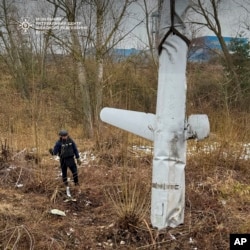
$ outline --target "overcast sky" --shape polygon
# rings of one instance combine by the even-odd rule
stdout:
[[[138,3],[132,5],[129,9],[129,19],[126,21],[125,28],[128,31],[132,29],[137,26],[126,39],[119,44],[119,48],[133,48],[142,49],[146,48],[147,44],[147,39],[145,21],[145,13],[143,4],[143,0],[139,0]],[[224,0],[220,10],[219,15],[222,27],[223,36],[229,36],[236,37],[240,32],[244,31],[245,36],[250,40],[250,32],[242,28],[240,24],[245,20],[246,16],[246,11],[244,14],[242,9],[238,5],[241,1],[243,4],[250,1],[250,0]],[[35,13],[41,13],[42,9],[40,5],[46,1],[26,0],[16,0],[16,2],[20,2],[20,8],[23,9],[23,12],[26,17],[30,16],[34,18]],[[157,5],[158,0],[147,0],[148,8],[150,13],[156,11]],[[196,36],[214,35],[211,31],[206,29],[202,29]],[[43,15],[45,18],[46,12],[49,18],[50,17],[49,13],[45,11]],[[42,17],[41,14],[37,14],[37,17]],[[237,2],[238,4],[234,3]]]
[[[224,0],[220,8],[219,13],[220,22],[221,22],[223,36],[235,37],[240,35],[239,34],[243,32],[244,36],[250,40],[250,32],[243,28],[243,22],[247,19],[247,15],[245,11],[239,6],[240,3],[244,3],[248,2],[250,8],[250,0]],[[119,46],[124,47],[128,48],[130,47],[139,48],[144,48],[146,45],[147,38],[145,25],[145,14],[141,3],[140,5],[135,4],[129,9],[133,13],[132,16],[136,16],[136,18],[130,18],[130,27],[132,27],[141,20],[144,20],[127,38]],[[203,36],[210,35],[214,36],[213,32],[203,27],[197,34],[197,36]],[[150,11],[152,12],[156,10],[157,0],[148,0],[149,6]],[[247,20],[250,20],[250,14]]]
[[[240,7],[239,4],[244,4],[245,2],[249,2],[248,5],[250,4],[250,0],[223,0],[219,10],[219,14],[220,22],[221,23],[223,36],[229,36],[233,37],[238,36],[240,32],[244,31],[246,37],[250,38],[250,34],[249,31],[245,31],[247,30],[242,27],[242,23],[247,19],[246,11],[243,11],[243,8]],[[215,35],[209,30],[203,30],[202,33],[205,33],[202,35]]]

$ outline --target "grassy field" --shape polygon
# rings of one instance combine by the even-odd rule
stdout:
[[[11,87],[9,78],[2,75],[0,80],[0,133],[1,145],[0,168],[0,249],[59,249],[159,249],[222,250],[229,249],[229,233],[250,233],[250,140],[249,113],[240,109],[218,108],[221,103],[217,93],[217,87],[209,85],[208,79],[211,74],[209,68],[206,75],[203,67],[200,71],[196,69],[189,72],[188,113],[208,113],[211,125],[211,136],[203,141],[188,141],[186,173],[186,187],[185,220],[183,225],[159,231],[151,227],[150,221],[151,177],[153,152],[152,143],[104,124],[101,129],[102,133],[97,147],[95,139],[85,139],[84,134],[84,124],[78,121],[69,109],[63,109],[59,93],[54,93],[49,89],[45,89],[35,98],[25,100]],[[58,161],[49,155],[48,150],[56,142],[58,130],[65,127],[77,144],[82,156],[82,164],[79,168],[80,192],[71,185],[71,190],[77,202],[65,202],[65,188],[62,184]],[[220,74],[215,74],[209,79],[213,82],[220,82]],[[66,216],[51,214],[53,208],[64,212]],[[197,86],[201,78],[206,80],[201,87]],[[211,89],[204,89],[208,84]]]
[[[80,193],[72,187],[73,196],[77,198],[76,202],[65,202],[65,188],[62,186],[58,161],[51,157],[48,153],[44,153],[39,164],[35,164],[36,158],[29,151],[10,152],[6,160],[2,158],[0,165],[0,226],[1,249],[171,249],[229,249],[229,233],[250,233],[250,215],[249,210],[250,198],[249,144],[248,148],[241,143],[220,141],[218,137],[201,142],[189,142],[186,172],[186,197],[185,220],[184,224],[177,227],[158,231],[151,227],[149,218],[150,208],[150,196],[152,151],[138,150],[134,145],[153,146],[135,137],[130,138],[125,151],[123,141],[124,133],[117,132],[112,138],[104,143],[102,149],[97,151],[91,141],[82,143],[78,140],[79,149],[82,153],[83,164],[79,167]],[[51,209],[58,209],[65,212],[66,216],[62,216],[51,214]],[[215,148],[215,138],[217,143]]]

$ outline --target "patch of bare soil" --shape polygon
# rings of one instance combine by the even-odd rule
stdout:
[[[186,198],[185,223],[175,228],[169,228],[159,231],[151,227],[148,210],[145,219],[133,225],[133,218],[126,218],[121,221],[117,215],[115,208],[105,194],[105,188],[119,184],[120,177],[125,173],[133,177],[137,176],[141,181],[150,184],[151,180],[151,161],[147,158],[128,161],[128,165],[125,169],[117,164],[118,160],[105,154],[101,158],[108,160],[108,165],[103,161],[90,163],[79,168],[80,190],[71,185],[71,192],[76,201],[65,202],[66,197],[65,190],[61,183],[60,173],[58,163],[46,156],[40,166],[26,160],[2,161],[0,167],[0,249],[51,249],[55,250],[68,249],[166,249],[193,249],[222,250],[229,249],[229,233],[246,233],[250,231],[249,170],[246,170],[247,163],[241,163],[240,168],[227,169],[218,162],[217,166],[201,165],[197,159],[189,160],[186,172]],[[51,209],[57,209],[64,212],[66,216],[51,214]]]

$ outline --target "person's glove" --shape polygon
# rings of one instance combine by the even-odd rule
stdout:
[[[52,156],[53,154],[53,149],[51,148],[50,147],[49,152]]]
[[[81,165],[81,161],[78,157],[77,162],[78,163],[76,164]]]

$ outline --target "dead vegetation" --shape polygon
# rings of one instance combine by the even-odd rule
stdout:
[[[227,97],[221,89],[224,85],[223,70],[212,65],[191,65],[188,74],[188,113],[208,113],[211,126],[211,137],[203,142],[188,141],[188,148],[186,174],[186,194],[185,223],[175,228],[169,228],[159,231],[153,228],[150,222],[150,197],[152,156],[153,152],[152,143],[102,124],[98,142],[84,138],[84,126],[77,104],[80,100],[78,96],[68,94],[73,85],[71,80],[67,80],[67,72],[58,72],[51,66],[49,79],[51,86],[40,90],[39,95],[34,95],[33,100],[36,104],[34,109],[31,100],[24,100],[11,86],[8,79],[3,74],[0,82],[1,92],[0,104],[3,108],[0,113],[0,137],[1,141],[0,164],[0,249],[49,249],[53,250],[102,249],[148,249],[189,250],[201,249],[206,250],[229,250],[229,233],[250,233],[250,196],[249,143],[250,137],[249,114],[242,106],[237,109],[225,108]],[[150,66],[144,71],[149,75],[144,75],[142,80],[138,69],[136,81],[140,87],[135,88],[135,81],[125,96],[123,87],[127,85],[128,79],[122,64],[116,65],[112,65],[111,72],[117,74],[117,78],[111,79],[110,88],[106,88],[105,105],[111,104],[117,107],[153,112],[155,107],[156,82]],[[83,163],[79,170],[81,194],[72,187],[72,194],[77,198],[77,202],[65,202],[65,189],[62,185],[58,161],[49,156],[48,149],[54,145],[59,128],[67,128],[83,154]],[[51,214],[52,208],[65,212],[66,216]],[[135,89],[135,97],[128,98]],[[139,101],[138,94],[144,96]],[[146,91],[143,95],[141,89]]]
[[[229,249],[229,233],[247,233],[250,229],[250,212],[249,160],[238,158],[232,162],[232,147],[225,148],[225,143],[218,143],[215,149],[203,152],[207,142],[199,143],[192,142],[189,146],[195,154],[189,154],[186,171],[186,198],[185,223],[175,228],[169,228],[159,231],[151,227],[150,220],[150,199],[151,165],[152,154],[147,154],[137,151],[129,145],[125,159],[121,146],[117,141],[115,148],[111,146],[102,153],[97,154],[95,160],[90,161],[79,168],[81,194],[72,186],[72,194],[77,198],[77,202],[65,202],[65,189],[61,183],[60,174],[58,163],[47,154],[39,164],[26,158],[24,152],[13,158],[18,153],[12,152],[8,160],[1,161],[0,166],[0,249],[117,249]],[[49,212],[53,209],[58,209],[65,212],[66,216],[53,215]],[[111,154],[112,162],[102,156]],[[121,164],[121,154],[124,158]]]

